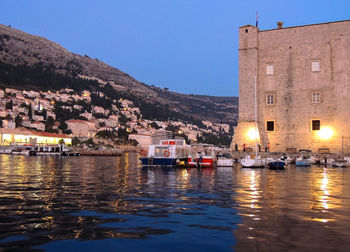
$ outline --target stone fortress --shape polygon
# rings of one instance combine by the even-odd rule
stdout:
[[[234,130],[234,135],[231,148],[237,143],[240,151],[244,143],[247,147],[255,148],[255,138],[261,146],[263,152],[265,145],[270,144],[270,151],[277,151],[284,152],[290,150],[310,149],[314,152],[322,152],[345,153],[350,152],[350,20],[283,28],[283,22],[278,22],[277,29],[260,31],[256,26],[248,25],[239,28],[239,121]]]

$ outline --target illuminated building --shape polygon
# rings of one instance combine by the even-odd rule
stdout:
[[[350,94],[350,60],[350,21],[340,21],[327,23],[283,28],[280,21],[277,29],[266,30],[260,31],[256,26],[248,25],[239,28],[239,121],[234,134],[231,149],[237,143],[240,149],[244,143],[248,147],[255,147],[255,137],[262,146],[270,144],[271,151],[279,151],[309,149],[315,152],[327,151],[334,152],[350,152],[350,107],[348,101]],[[257,109],[257,133],[255,123],[255,77],[256,75]]]
[[[36,131],[23,128],[7,129],[9,128],[0,128],[0,145],[9,145],[34,144],[44,145],[49,144],[59,144],[63,140],[66,145],[71,145],[71,139],[68,135],[43,132]]]

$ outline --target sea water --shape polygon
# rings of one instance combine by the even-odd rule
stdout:
[[[0,250],[89,251],[289,251],[325,251],[329,250],[348,251],[350,246],[350,168],[336,168],[319,166],[303,167],[288,166],[284,171],[264,169],[246,169],[239,166],[210,169],[160,168],[140,167],[137,154],[130,153],[119,157],[65,157],[0,155]]]

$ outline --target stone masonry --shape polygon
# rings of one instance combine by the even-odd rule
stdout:
[[[350,30],[350,21],[335,22],[294,27],[282,28],[281,22],[278,29],[260,31],[257,27],[249,25],[239,28],[239,122],[235,130],[231,148],[237,143],[241,150],[243,143],[248,147],[255,147],[255,140],[248,136],[248,131],[255,127],[254,79],[256,74],[257,96],[257,122],[259,133],[258,142],[263,146],[269,143],[271,150],[284,152],[288,150],[310,149],[314,152],[327,151],[338,153],[344,152],[350,152]]]

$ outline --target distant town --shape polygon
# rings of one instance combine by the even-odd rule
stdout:
[[[113,100],[110,108],[106,109],[92,101],[91,96],[103,99],[106,95],[100,91],[92,92],[84,90],[79,93],[68,88],[57,91],[43,91],[20,90],[8,88],[0,91],[0,137],[1,144],[5,145],[20,141],[29,143],[30,139],[25,137],[19,138],[10,138],[2,137],[12,129],[11,133],[16,134],[25,135],[28,130],[35,131],[36,135],[49,136],[52,138],[58,138],[69,139],[68,144],[86,143],[87,144],[100,144],[113,147],[119,145],[131,145],[145,147],[151,143],[151,137],[160,134],[170,134],[172,137],[183,138],[191,143],[198,142],[205,142],[205,136],[217,136],[230,133],[230,128],[229,124],[203,121],[201,126],[179,121],[155,121],[143,119],[139,107],[135,106],[132,101],[125,99]]]

